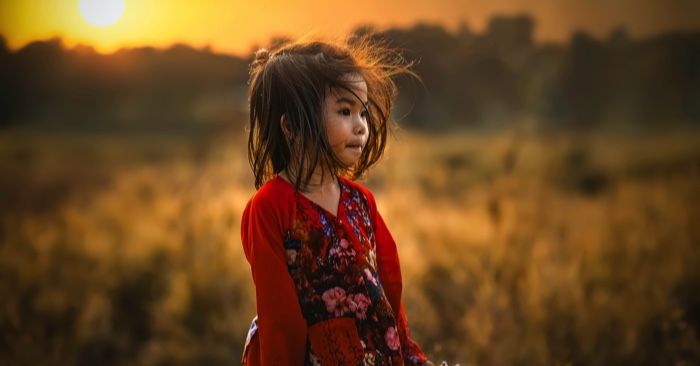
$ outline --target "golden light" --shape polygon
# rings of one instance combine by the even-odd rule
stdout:
[[[102,27],[111,25],[117,22],[123,14],[124,10],[124,0],[81,0],[79,4],[80,12],[81,16],[87,21],[93,25]]]

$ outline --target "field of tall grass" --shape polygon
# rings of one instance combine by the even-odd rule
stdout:
[[[700,140],[699,134],[630,135],[514,133],[429,135],[402,130],[390,143],[385,158],[363,182],[375,192],[380,210],[399,246],[404,283],[404,300],[412,333],[432,360],[466,365],[687,365],[700,363]],[[241,210],[253,192],[253,180],[247,162],[242,132],[229,132],[195,143],[176,136],[158,138],[50,136],[11,132],[0,133],[0,329],[0,359],[2,364],[155,365],[236,365],[255,306],[250,270],[241,249],[239,231]]]

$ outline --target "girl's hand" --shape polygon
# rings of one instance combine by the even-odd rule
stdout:
[[[428,360],[421,365],[423,366],[435,366],[434,363],[429,360]],[[440,366],[449,366],[449,365],[446,361],[442,361],[440,364]],[[459,364],[455,364],[455,366],[460,366]]]
[[[449,365],[446,361],[442,361],[440,365],[441,366],[449,366]],[[434,364],[432,362],[428,361],[423,365],[427,365],[434,366]],[[455,364],[455,366],[460,366],[459,364]]]

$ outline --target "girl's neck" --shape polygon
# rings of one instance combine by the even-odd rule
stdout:
[[[338,186],[338,178],[334,175],[328,172],[322,174],[317,168],[312,175],[308,183],[303,191],[304,193],[317,194],[324,195],[322,194],[333,192]],[[289,182],[293,184],[295,176],[287,170],[284,170],[278,174]]]

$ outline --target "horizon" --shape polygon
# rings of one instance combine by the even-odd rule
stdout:
[[[247,52],[239,53],[218,49],[211,44],[198,45],[181,41],[156,45],[152,44],[138,44],[126,45],[110,50],[103,50],[93,44],[80,42],[69,42],[63,35],[56,35],[32,39],[20,45],[11,46],[7,34],[0,32],[0,39],[4,40],[5,45],[10,52],[15,53],[33,43],[58,41],[64,50],[74,50],[85,48],[96,54],[107,56],[124,51],[144,49],[150,49],[164,51],[178,47],[183,47],[202,52],[208,52],[212,54],[230,56],[242,58],[250,55],[258,48],[263,47],[275,38],[296,38],[289,34],[283,34],[273,35],[264,41],[250,44]],[[676,34],[700,34],[700,27],[692,29],[674,29],[637,37],[632,36],[624,26],[618,26],[608,34],[599,36],[588,32],[579,30],[571,33],[566,39],[555,41],[545,41],[533,39],[535,45],[556,45],[565,46],[570,43],[573,36],[578,33],[582,33],[598,41],[603,41],[617,30],[623,30],[630,41],[639,41]],[[363,24],[357,26],[368,26],[380,33],[389,30],[408,30],[421,25],[436,26],[442,27],[449,35],[457,35],[459,30],[450,29],[442,24],[418,20],[414,23],[403,26],[380,28],[370,24]],[[484,35],[489,29],[485,29],[479,32],[471,31],[473,35]],[[514,13],[513,17],[519,15]],[[527,16],[529,14],[518,14]],[[535,29],[537,24],[535,19]]]
[[[249,54],[254,48],[276,37],[296,38],[308,34],[317,34],[337,38],[345,35],[360,26],[371,25],[378,31],[389,29],[404,29],[421,23],[441,26],[451,34],[463,27],[474,33],[483,33],[494,16],[528,15],[536,22],[533,37],[537,43],[567,43],[574,33],[581,31],[597,39],[604,38],[617,29],[624,28],[631,40],[676,31],[700,31],[700,5],[677,0],[663,2],[658,0],[622,0],[613,4],[595,4],[582,0],[572,0],[566,3],[542,0],[505,0],[497,3],[468,0],[459,1],[445,0],[439,1],[430,6],[417,2],[371,4],[361,1],[353,8],[336,8],[334,4],[317,3],[313,1],[279,4],[274,0],[259,3],[235,4],[222,0],[211,0],[196,6],[184,2],[156,0],[147,4],[125,0],[123,15],[112,25],[98,27],[78,12],[78,1],[61,2],[44,0],[30,3],[20,2],[7,2],[0,5],[0,34],[4,34],[8,48],[16,51],[32,41],[61,38],[68,49],[78,45],[91,46],[97,53],[108,54],[124,48],[165,48],[174,44],[185,44],[197,49],[209,49],[216,53],[235,55]]]

